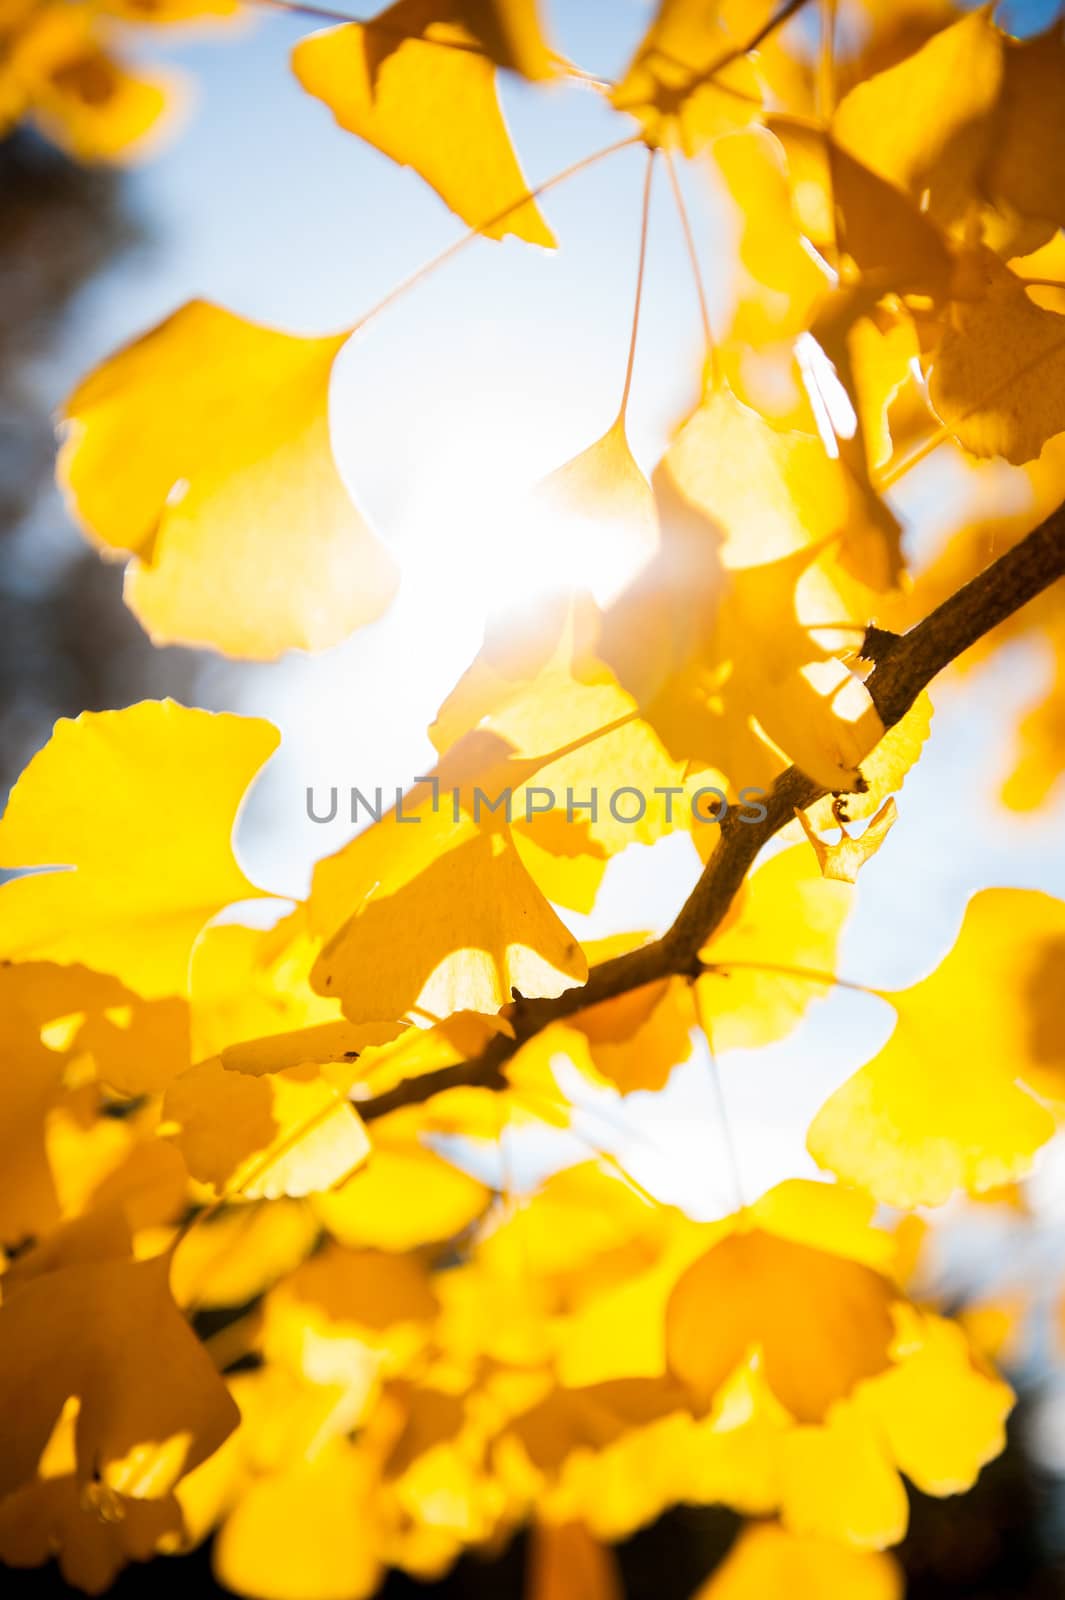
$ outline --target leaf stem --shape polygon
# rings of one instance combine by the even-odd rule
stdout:
[[[709,312],[707,295],[690,218],[671,152],[666,149],[664,156],[691,266],[703,330],[709,382],[712,388],[717,385],[717,364],[716,347]]]
[[[652,149],[648,155],[643,192],[636,291],[624,384],[618,419],[623,424],[626,418],[633,378],[643,295],[649,231],[650,203],[656,152]]]
[[[580,159],[529,190],[498,213],[471,229],[413,272],[352,324],[348,331],[350,337],[365,327],[477,239],[483,236],[485,230],[502,222],[530,201],[534,200],[613,154],[642,142],[641,134],[634,134]]]

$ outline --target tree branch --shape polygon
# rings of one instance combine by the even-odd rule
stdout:
[[[696,976],[701,969],[699,954],[721,923],[762,846],[793,818],[795,809],[806,809],[827,792],[794,766],[778,778],[765,802],[766,818],[759,822],[742,822],[733,809],[722,821],[718,845],[670,929],[658,940],[593,967],[585,984],[553,998],[517,999],[504,1011],[515,1036],[497,1035],[478,1057],[406,1080],[378,1096],[355,1103],[364,1120],[372,1120],[455,1087],[480,1087],[497,1090],[507,1087],[503,1067],[519,1047],[547,1026],[594,1005],[672,976]],[[878,629],[877,661],[865,683],[886,730],[897,724],[939,672],[1010,615],[1065,575],[1065,505],[1050,515],[1040,526],[901,637],[889,643]]]

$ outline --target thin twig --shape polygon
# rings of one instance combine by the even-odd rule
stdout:
[[[674,976],[696,977],[703,971],[700,953],[720,925],[764,843],[827,792],[794,766],[779,776],[765,802],[766,816],[761,822],[743,822],[733,810],[722,820],[718,845],[670,929],[661,938],[592,967],[587,982],[556,997],[517,1000],[503,1012],[513,1027],[513,1037],[497,1035],[478,1057],[403,1081],[387,1092],[355,1103],[364,1120],[371,1120],[403,1106],[422,1103],[438,1093],[458,1086],[506,1089],[505,1064],[522,1045],[547,1026],[594,1005]],[[897,724],[939,672],[1026,603],[1065,575],[1065,507],[1060,507],[1037,528],[905,634],[876,663],[865,684],[886,730]]]

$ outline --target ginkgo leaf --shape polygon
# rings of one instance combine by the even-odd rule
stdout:
[[[781,1495],[781,1519],[790,1532],[802,1536],[837,1540],[863,1549],[879,1550],[900,1542],[907,1530],[909,1507],[904,1485],[874,1423],[851,1400],[834,1403],[820,1427],[804,1426],[789,1432],[780,1443]]]
[[[808,1148],[818,1162],[847,1181],[862,1185],[884,1203],[904,1207],[941,1204],[960,1187],[977,1193],[1024,1175],[1055,1128],[1052,1117],[1021,1084],[1026,1072],[1060,1074],[1065,1061],[1061,982],[1053,955],[1065,937],[1065,906],[1048,896],[1022,890],[987,890],[972,898],[955,947],[932,975],[907,990],[884,995],[899,1015],[895,1031],[880,1053],[830,1097],[809,1129]]]
[[[747,278],[732,325],[732,337],[747,344],[779,338],[793,338],[810,327],[815,309],[831,285],[827,267],[808,247],[799,226],[784,149],[780,140],[763,128],[753,128],[716,142],[712,154],[738,210],[739,258]]]
[[[493,66],[465,26],[467,5],[453,0],[399,0],[369,23],[352,23],[301,39],[292,52],[292,68],[303,89],[329,106],[340,126],[368,141],[398,164],[413,168],[468,225],[498,240],[510,233],[533,244],[551,247],[556,243],[535,205],[513,150],[497,94]]]
[[[555,62],[544,36],[540,21],[538,0],[457,0],[455,12],[497,65],[514,70],[533,81],[549,79],[555,71]]]
[[[224,1069],[219,1062],[207,1062],[189,1070],[170,1087],[164,1101],[163,1120],[179,1125],[174,1137],[192,1176],[222,1192],[243,1194],[247,1199],[301,1196],[328,1188],[344,1179],[367,1158],[371,1144],[358,1114],[311,1063],[259,1076]]]
[[[675,1066],[686,1060],[691,1052],[691,1034],[695,1019],[688,984],[681,979],[666,979],[579,1012],[571,1020],[571,1026],[585,1035],[594,1069],[623,1094],[663,1088]],[[590,960],[606,959],[606,952],[585,948]]]
[[[971,201],[979,195],[979,177],[995,136],[995,113],[1003,79],[1003,39],[984,8],[937,32],[910,56],[855,86],[840,102],[830,126],[834,138],[871,169],[916,197],[926,196],[926,209],[933,218],[948,224],[963,218]],[[897,114],[901,105],[906,107],[905,118]]]
[[[374,1593],[380,1581],[382,1552],[375,1536],[372,1502],[373,1462],[348,1441],[336,1439],[307,1461],[298,1459],[251,1483],[222,1527],[216,1546],[216,1569],[221,1582],[238,1593],[253,1594],[265,1600],[363,1600]]]
[[[903,1574],[893,1558],[878,1553],[855,1550],[829,1539],[798,1536],[773,1523],[761,1522],[746,1527],[718,1570],[697,1592],[692,1600],[765,1600],[769,1596],[792,1595],[798,1600],[836,1600],[845,1595],[848,1600],[903,1600],[904,1586]]]
[[[110,1490],[139,1499],[166,1496],[180,1477],[217,1448],[237,1422],[237,1411],[211,1361],[175,1305],[168,1286],[169,1256],[145,1260],[107,1259],[74,1260],[10,1288],[0,1309],[0,1391],[11,1432],[0,1473],[0,1495],[15,1491],[31,1477],[68,1397],[80,1399],[75,1435],[77,1477],[81,1486],[100,1479]]]
[[[1061,107],[1065,102],[1065,40],[1060,24],[1034,39],[1004,41],[1004,74],[994,137],[983,179],[996,205],[1029,221],[1029,229],[1019,238],[1012,238],[1013,249],[1032,249],[1065,223],[1065,146]]]
[[[0,827],[0,866],[54,869],[20,876],[0,886],[0,956],[80,963],[118,977],[138,994],[149,998],[186,992],[190,951],[204,924],[227,904],[265,895],[244,876],[232,854],[231,832],[245,789],[277,746],[278,732],[266,721],[188,709],[170,701],[145,701],[121,711],[85,712],[76,720],[59,720],[48,744],[32,759],[13,790]]]
[[[444,1159],[420,1139],[423,1118],[417,1108],[377,1120],[373,1127],[373,1155],[363,1168],[339,1187],[316,1198],[315,1212],[335,1239],[350,1248],[367,1247],[398,1252],[458,1235],[485,1210],[491,1193],[484,1184]]]
[[[917,292],[939,298],[947,289],[952,258],[946,237],[920,206],[895,183],[849,152],[819,126],[789,116],[773,116],[767,126],[784,147],[792,186],[790,201],[802,231],[816,249],[833,258],[840,249],[852,257],[876,298],[890,290],[898,294]]]
[[[114,1496],[109,1498],[107,1516],[86,1499],[84,1489],[71,1472],[40,1479],[6,1497],[0,1505],[0,1558],[8,1568],[41,1567],[55,1556],[64,1583],[92,1596],[106,1592],[129,1561],[146,1561],[155,1555],[174,1553],[182,1543],[183,1527],[180,1508],[172,1496],[143,1500]]]
[[[694,155],[714,138],[757,119],[762,109],[762,87],[754,64],[738,46],[758,20],[751,11],[770,13],[769,5],[704,4],[704,0],[664,0],[631,63],[611,93],[612,105],[637,117],[651,146],[680,145],[686,155]]]
[[[860,836],[849,835],[844,824],[840,822],[840,840],[834,844],[822,840],[808,821],[804,812],[796,810],[796,815],[815,854],[824,877],[847,883],[855,883],[860,869],[880,848],[897,820],[898,812],[894,799],[890,797]]]
[[[752,874],[722,926],[699,955],[708,970],[697,980],[696,991],[700,1020],[715,1051],[759,1047],[787,1035],[796,1027],[812,1003],[829,995],[840,940],[854,900],[845,882],[827,880],[804,845],[775,854]]]
[[[850,822],[873,817],[892,793],[902,788],[909,772],[920,758],[931,731],[933,710],[929,695],[924,691],[901,720],[888,729],[872,751],[861,760],[861,771],[866,787],[863,792],[845,795],[842,812]],[[810,807],[806,814],[812,825],[820,830],[834,826],[836,801],[833,796],[826,796]]]
[[[43,7],[5,43],[4,92],[0,113],[6,122],[8,96],[24,95],[34,119],[46,136],[81,162],[123,161],[138,153],[161,118],[174,103],[182,84],[171,76],[141,76],[130,71],[106,50],[90,7]]]
[[[395,589],[394,565],[357,510],[339,476],[329,439],[328,394],[332,365],[349,334],[305,339],[258,326],[206,301],[193,301],[99,366],[68,398],[61,413],[67,431],[58,462],[59,480],[85,533],[108,549],[131,553],[124,596],[155,642],[204,645],[241,658],[272,659],[291,649],[319,650],[334,644],[384,611]]]
[[[1036,459],[1049,438],[1065,430],[1065,315],[1036,304],[1027,293],[1023,283],[988,250],[968,252],[958,270],[949,323],[930,360],[929,399],[943,421],[966,450],[979,457],[999,455],[1018,465]]]
[[[839,537],[843,557],[861,555],[859,576],[872,588],[882,589],[896,582],[900,568],[899,527],[893,515],[871,489],[853,476],[839,457],[829,455],[820,437],[772,428],[759,414],[739,401],[723,382],[712,389],[678,435],[667,456],[668,470],[688,502],[704,513],[722,531],[721,557],[727,567],[747,567],[773,560]]]
[[[529,509],[532,516],[542,515],[563,528],[579,554],[582,568],[594,569],[590,551],[602,551],[604,567],[613,572],[636,571],[651,559],[657,546],[658,520],[653,490],[631,453],[623,415],[618,418],[608,431],[598,440],[554,472],[535,489]],[[593,589],[601,604],[613,597],[610,591]]]
[[[357,1026],[342,1019],[337,1021],[320,1023],[304,1028],[241,1041],[223,1047],[219,1054],[220,1062],[226,1069],[257,1076],[281,1071],[312,1063],[318,1065],[355,1063],[365,1049],[387,1044],[401,1032],[399,1025],[379,1023]]]
[[[898,1294],[887,1280],[861,1263],[754,1228],[734,1232],[714,1245],[679,1278],[667,1307],[666,1334],[670,1371],[689,1388],[695,1403],[706,1409],[723,1383],[752,1350],[759,1350],[769,1387],[786,1410],[799,1421],[819,1421],[833,1402],[849,1394],[861,1380],[887,1368],[893,1332],[891,1308]]]
[[[180,1240],[174,1253],[171,1275],[172,1292],[178,1304],[189,1309],[244,1306],[300,1265],[311,1254],[320,1237],[320,1229],[308,1204],[279,1198],[265,1205],[228,1207],[212,1216],[203,1213]]]
[[[350,1021],[397,1020],[416,1005],[435,1017],[461,1010],[497,1012],[516,990],[524,995],[556,994],[587,977],[587,964],[579,946],[539,893],[506,835],[481,833],[450,850],[402,889],[374,897],[325,945],[312,976],[318,991],[339,996]]]
[[[191,962],[189,1003],[193,1060],[203,1060],[235,1047],[248,1047],[235,1066],[255,1070],[250,1057],[269,1071],[279,1055],[290,1055],[292,1046],[278,1046],[276,1056],[264,1039],[343,1022],[338,1004],[314,994],[308,977],[321,943],[311,930],[305,902],[266,930],[230,922],[213,924],[203,931],[194,949]],[[341,1052],[362,1046],[362,1038],[349,1032],[325,1034],[331,1046],[343,1040]],[[328,1048],[322,1051],[323,1059],[334,1053]],[[323,1036],[314,1034],[320,1049]],[[283,1064],[301,1064],[289,1059]]]
[[[1015,1399],[1008,1385],[984,1367],[974,1355],[962,1330],[953,1322],[925,1312],[901,1336],[906,1345],[903,1360],[862,1387],[856,1403],[883,1435],[899,1468],[924,1493],[941,1496],[961,1493],[972,1487],[982,1466],[999,1454],[1005,1445],[1005,1423]]]

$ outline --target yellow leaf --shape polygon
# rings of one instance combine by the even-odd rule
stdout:
[[[834,138],[869,168],[917,198],[926,195],[929,216],[946,225],[963,219],[971,202],[979,195],[979,178],[996,132],[994,118],[1004,73],[1002,37],[983,8],[935,34],[912,55],[857,85],[840,102],[830,127]]]
[[[313,982],[320,992],[338,995],[351,1021],[397,1020],[416,1005],[438,1018],[465,1009],[489,1013],[501,1009],[515,989],[525,996],[554,995],[587,977],[587,965],[582,952],[530,879],[511,841],[501,834],[479,834],[446,853],[408,884],[393,893],[372,897],[325,947],[314,969]]]
[[[960,264],[947,328],[932,355],[928,395],[938,415],[966,450],[979,457],[999,455],[1018,465],[1036,459],[1049,438],[1065,430],[1065,316],[1032,301],[1022,282],[988,250],[969,252]]]
[[[208,927],[199,938],[192,955],[189,1001],[193,1040],[192,1059],[201,1060],[224,1052],[231,1046],[248,1048],[237,1065],[249,1065],[248,1056],[273,1060],[270,1045],[262,1044],[263,1057],[257,1049],[264,1037],[343,1023],[338,1004],[315,995],[309,984],[309,972],[321,944],[310,932],[307,905],[301,905],[267,931],[229,922]],[[350,1033],[325,1035],[333,1042],[344,1036],[344,1050],[352,1046]],[[278,1046],[278,1054],[287,1052],[292,1046]]]
[[[499,240],[509,234],[549,248],[556,243],[535,205],[513,151],[497,95],[493,66],[459,19],[463,9],[443,0],[400,0],[367,24],[353,23],[301,39],[292,53],[293,70],[303,89],[329,106],[340,126],[368,141],[400,165],[412,167],[469,226]]]
[[[31,1478],[58,1417],[70,1395],[81,1400],[75,1434],[77,1477],[82,1487],[98,1479],[109,1489],[138,1499],[166,1496],[180,1477],[217,1448],[237,1422],[237,1411],[212,1363],[174,1303],[169,1289],[167,1256],[140,1261],[104,1257],[59,1264],[11,1287],[0,1310],[0,1389],[3,1413],[11,1430],[0,1471],[0,1496],[14,1491]]]
[[[197,1221],[181,1238],[174,1254],[171,1282],[175,1299],[182,1307],[205,1308],[244,1306],[282,1277],[295,1270],[314,1249],[320,1230],[308,1205],[281,1199],[262,1205],[230,1208]]]
[[[737,221],[742,230],[739,241],[739,257],[747,279],[732,327],[733,337],[744,343],[796,337],[810,327],[816,307],[831,284],[827,268],[807,248],[798,224],[784,151],[779,140],[764,129],[751,129],[716,142],[712,154],[738,211]]]
[[[760,12],[768,19],[772,7],[764,3],[740,5],[701,0],[664,0],[633,60],[610,96],[615,109],[632,113],[640,122],[649,145],[680,146],[686,155],[694,155],[714,138],[757,119],[762,111],[762,87],[753,63],[738,48],[758,24]]]
[[[1031,250],[1065,223],[1065,133],[1060,110],[1065,101],[1065,45],[1060,25],[1031,40],[1005,40],[1004,74],[997,126],[984,179],[990,196],[998,206],[1027,220],[1030,225],[1019,241],[1013,240],[1014,249]]]
[[[695,1020],[688,983],[681,979],[666,979],[576,1013],[569,1025],[586,1036],[594,1068],[623,1094],[662,1089],[675,1066],[688,1059],[691,1052],[691,1033]],[[587,952],[593,960],[595,952]]]
[[[380,1119],[373,1124],[372,1152],[365,1166],[337,1189],[319,1196],[314,1203],[316,1214],[335,1239],[349,1248],[368,1247],[391,1251],[403,1251],[457,1236],[485,1211],[491,1193],[483,1184],[450,1163],[421,1141],[422,1116],[417,1108]]]
[[[105,547],[133,554],[124,589],[128,603],[156,643],[196,644],[242,658],[271,659],[290,649],[320,650],[334,644],[384,611],[395,589],[394,566],[356,509],[340,479],[330,445],[327,409],[331,366],[349,335],[304,339],[258,326],[205,301],[193,301],[104,363],[78,386],[62,408],[67,434],[59,456],[58,477],[85,532]]]
[[[756,1227],[732,1233],[692,1264],[677,1282],[667,1307],[666,1334],[670,1370],[689,1390],[696,1405],[707,1408],[722,1385],[753,1349],[759,1352],[770,1390],[798,1421],[819,1421],[833,1402],[849,1394],[860,1381],[888,1367],[893,1331],[891,1308],[897,1296],[892,1284],[868,1267],[821,1249],[779,1237]]]
[[[619,417],[603,436],[536,486],[529,510],[531,517],[541,516],[564,530],[582,570],[595,570],[594,552],[601,552],[610,570],[635,571],[651,559],[657,547],[658,521],[653,490],[631,453],[623,415]],[[605,600],[611,597],[596,590],[597,599]]]
[[[76,721],[59,720],[49,743],[32,759],[13,790],[0,827],[0,866],[49,869],[14,879],[0,887],[0,957],[77,962],[117,976],[138,994],[149,998],[186,992],[190,951],[204,924],[227,904],[264,895],[243,874],[233,856],[229,837],[244,791],[277,744],[277,731],[265,721],[184,708],[172,701],[145,701],[124,710],[82,714]]]
[[[794,431],[778,431],[721,384],[712,390],[681,431],[667,456],[668,472],[687,500],[719,527],[722,536],[721,555],[726,567],[750,567],[778,559],[834,539],[840,539],[840,553],[859,568],[857,575],[871,587],[881,589],[897,582],[899,526],[883,502],[836,457],[830,456],[820,438]]]
[[[987,890],[972,898],[955,947],[932,975],[907,990],[884,995],[899,1015],[894,1034],[878,1055],[830,1097],[809,1129],[808,1148],[816,1160],[846,1181],[862,1185],[884,1203],[904,1207],[941,1204],[959,1188],[978,1193],[1024,1175],[1053,1131],[1053,1119],[1021,1085],[1026,1073],[1060,1074],[1065,1066],[1062,987],[1054,956],[1065,937],[1065,906],[1048,896],[1022,890]]]
[[[837,1540],[874,1551],[898,1543],[906,1533],[909,1507],[904,1486],[876,1428],[853,1402],[843,1400],[830,1408],[822,1427],[801,1427],[788,1433],[781,1441],[781,1518],[788,1530],[797,1535]]]
[[[827,881],[804,846],[786,850],[767,860],[750,878],[726,921],[700,954],[711,970],[698,979],[696,988],[700,1017],[715,1051],[759,1047],[787,1035],[796,1027],[811,1004],[829,994],[842,932],[852,906],[852,893],[843,883]]]
[[[863,820],[876,814],[891,793],[902,788],[908,773],[919,759],[931,731],[933,708],[929,695],[924,691],[903,718],[885,733],[871,752],[861,760],[861,772],[867,788],[862,792],[845,795],[845,815],[849,821]],[[834,825],[833,796],[824,796],[805,813],[815,829],[824,829]],[[793,826],[785,838],[796,834]]]
[[[81,162],[122,161],[135,154],[163,115],[180,85],[175,79],[136,76],[104,50],[90,7],[49,6],[40,8],[30,24],[5,40],[4,91],[8,82],[19,87],[44,134]]]
[[[71,1472],[39,1479],[0,1502],[0,1560],[12,1568],[41,1567],[56,1557],[64,1583],[88,1594],[104,1594],[129,1561],[146,1561],[158,1553],[172,1553],[180,1546],[183,1530],[181,1511],[171,1495],[146,1501],[109,1494],[107,1517],[92,1502]]]
[[[938,298],[947,288],[952,261],[945,236],[913,197],[842,147],[819,126],[790,116],[773,116],[767,125],[785,149],[792,188],[791,203],[803,232],[816,249],[833,258],[839,249],[847,253],[859,269],[876,299],[889,290],[898,294],[918,292]]]
[[[964,1333],[953,1322],[925,1312],[909,1334],[910,1349],[894,1367],[862,1386],[857,1405],[881,1431],[899,1467],[922,1492],[939,1496],[958,1494],[971,1488],[982,1466],[1001,1452],[1005,1444],[1005,1421],[1014,1403],[1010,1387],[981,1365],[973,1356]]]
[[[855,787],[858,764],[877,742],[884,729],[864,687],[800,619],[800,585],[822,576],[812,571],[820,551],[810,545],[761,564],[743,564],[739,542],[727,570],[722,563],[718,525],[688,489],[671,451],[654,476],[661,516],[662,544],[658,558],[605,615],[600,652],[635,698],[671,756],[725,775],[733,789],[767,788],[786,763],[784,753],[831,792]],[[761,538],[754,524],[748,535],[757,562]],[[698,473],[698,463],[681,452],[680,463]],[[759,499],[751,490],[752,510]]]
[[[533,81],[549,79],[554,73],[555,64],[540,25],[538,0],[457,0],[455,11],[497,65],[514,70]]]
[[[190,1069],[170,1087],[164,1101],[163,1120],[179,1124],[175,1139],[193,1176],[222,1192],[242,1193],[248,1199],[304,1195],[336,1185],[366,1159],[371,1144],[358,1114],[311,1063],[260,1076],[227,1070],[214,1060]]]
[[[830,1540],[797,1536],[770,1522],[747,1526],[719,1569],[698,1591],[693,1600],[766,1600],[770,1596],[789,1596],[796,1600],[878,1600],[903,1600],[904,1580],[897,1563],[890,1556],[853,1550]]]
[[[890,797],[859,837],[852,837],[840,821],[840,839],[835,845],[822,840],[814,830],[802,810],[795,813],[812,847],[824,877],[851,884],[856,883],[859,870],[880,848],[897,819],[897,809],[894,799]]]
[[[335,1440],[308,1461],[297,1460],[251,1483],[222,1527],[213,1555],[218,1580],[238,1593],[253,1594],[264,1600],[362,1600],[376,1592],[381,1576],[380,1534],[375,1527],[372,1498],[372,1462],[347,1440]]]

